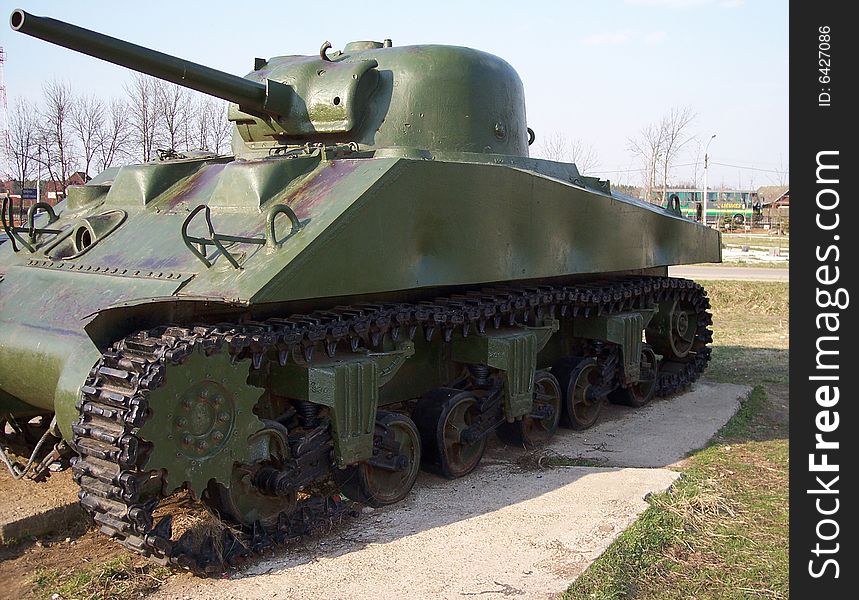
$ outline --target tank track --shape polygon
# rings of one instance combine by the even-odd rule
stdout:
[[[332,356],[339,344],[348,344],[354,351],[363,341],[376,346],[384,335],[414,337],[419,328],[428,339],[438,330],[447,342],[455,331],[483,333],[485,328],[532,321],[547,316],[601,315],[647,306],[674,298],[690,300],[697,312],[697,349],[692,359],[679,363],[659,378],[657,393],[664,396],[682,390],[700,376],[710,358],[711,322],[708,297],[702,287],[693,281],[664,277],[633,277],[571,286],[497,287],[414,304],[366,304],[256,322],[181,327],[167,326],[130,335],[107,350],[89,374],[76,407],[81,415],[73,427],[73,445],[79,456],[72,460],[74,477],[81,487],[80,501],[104,533],[135,553],[202,575],[219,573],[239,558],[302,535],[342,517],[350,510],[346,505],[330,498],[310,497],[292,515],[268,530],[260,526],[239,530],[225,528],[218,539],[208,538],[194,544],[184,536],[172,541],[172,518],[169,514],[155,523],[154,511],[165,495],[161,490],[159,474],[145,470],[149,445],[136,434],[149,415],[149,393],[163,383],[166,364],[181,364],[199,343],[206,352],[227,351],[240,358],[251,357],[257,369],[265,353],[276,353],[282,365],[297,351],[309,360],[320,350]]]

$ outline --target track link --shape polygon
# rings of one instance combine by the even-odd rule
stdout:
[[[702,286],[689,280],[664,277],[635,277],[570,286],[494,287],[415,304],[364,304],[257,322],[191,326],[166,326],[133,334],[111,345],[90,372],[77,405],[80,417],[73,427],[73,446],[79,455],[72,460],[74,477],[81,487],[80,501],[104,533],[132,551],[200,575],[215,575],[242,557],[327,526],[349,514],[350,507],[336,498],[309,497],[289,517],[283,515],[276,527],[224,528],[219,534],[196,539],[187,533],[173,541],[171,514],[154,521],[154,511],[166,496],[161,473],[146,470],[150,447],[137,433],[150,415],[149,395],[164,382],[166,364],[181,364],[198,345],[208,354],[225,351],[238,358],[251,358],[258,369],[264,355],[275,356],[282,365],[297,352],[310,362],[316,352],[333,355],[339,346],[355,350],[362,344],[377,345],[385,335],[414,337],[419,331],[428,339],[440,334],[446,343],[456,334],[480,334],[487,328],[535,322],[544,316],[563,317],[599,315],[646,307],[674,298],[690,301],[697,311],[696,350],[688,359],[669,366],[659,378],[656,394],[664,396],[680,391],[698,378],[709,362],[712,333],[709,301]]]

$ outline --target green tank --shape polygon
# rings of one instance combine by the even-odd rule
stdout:
[[[662,208],[612,191],[609,181],[583,176],[574,165],[531,158],[523,86],[513,67],[497,57],[470,48],[434,45],[395,47],[389,42],[358,41],[334,52],[326,41],[317,55],[256,59],[248,76],[238,77],[18,9],[10,15],[13,29],[231,102],[232,156],[162,151],[158,160],[106,170],[83,186],[71,187],[63,203],[31,207],[23,226],[12,226],[10,206],[3,206],[3,229],[10,239],[0,247],[0,398],[5,440],[45,438],[58,444],[41,465],[69,455],[83,505],[104,532],[135,552],[200,573],[216,572],[239,557],[300,534],[360,503],[378,506],[399,501],[409,493],[421,466],[449,478],[465,476],[479,464],[491,434],[524,448],[546,444],[560,424],[583,430],[595,423],[606,400],[641,407],[657,395],[671,395],[699,378],[709,360],[711,335],[708,295],[696,282],[667,277],[667,265],[720,261],[720,233],[681,217],[678,207]],[[166,500],[179,492],[207,505],[231,526],[202,536],[176,531]]]

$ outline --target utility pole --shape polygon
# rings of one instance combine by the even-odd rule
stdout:
[[[8,160],[11,155],[11,144],[8,126],[8,116],[7,97],[5,83],[5,51],[3,47],[0,47],[0,135],[2,138],[0,141],[3,145],[2,150],[4,153],[4,160]]]
[[[704,225],[707,225],[707,203],[708,175],[708,153],[709,145],[716,136],[715,132],[709,139],[705,148],[704,165],[704,177],[702,201],[703,202],[702,207]]]
[[[662,206],[664,206],[668,207],[668,204],[667,199],[668,201],[667,192],[667,178],[663,178],[662,195]]]
[[[41,144],[37,144],[37,168],[36,191],[36,203],[41,202],[40,190],[41,184]]]

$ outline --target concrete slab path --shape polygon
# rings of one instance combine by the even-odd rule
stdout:
[[[550,448],[557,454],[597,461],[607,467],[564,467],[538,471],[523,470],[516,464],[523,451],[499,445],[492,447],[478,470],[461,480],[447,481],[424,473],[411,496],[399,504],[367,513],[338,531],[286,548],[258,561],[229,580],[202,580],[182,575],[155,594],[154,598],[233,599],[257,598],[312,599],[416,599],[488,597],[557,598],[647,506],[646,495],[667,489],[679,475],[666,467],[702,445],[734,414],[749,387],[701,382],[686,394],[654,403],[642,410],[608,406],[602,422],[588,432],[561,431]]]

